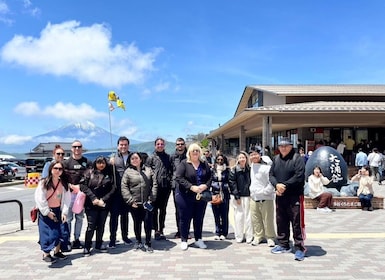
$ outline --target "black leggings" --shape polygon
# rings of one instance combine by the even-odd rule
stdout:
[[[142,205],[140,205],[136,208],[132,207],[130,211],[133,219],[134,225],[134,229],[136,240],[138,243],[142,243],[141,233],[142,227],[142,223],[144,223],[145,239],[145,244],[150,245],[151,241],[152,219],[153,213],[145,209],[144,209]]]

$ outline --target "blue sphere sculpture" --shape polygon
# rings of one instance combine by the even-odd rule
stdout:
[[[342,186],[346,185],[348,180],[348,168],[346,163],[344,159],[340,153],[335,149],[329,146],[322,146],[314,151],[307,161],[305,168],[305,177],[307,182],[308,177],[312,174],[315,166],[319,166],[321,168],[322,174],[330,180],[330,183],[325,187],[330,188],[335,188],[338,190],[340,190]]]

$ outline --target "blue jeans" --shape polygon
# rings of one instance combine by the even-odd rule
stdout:
[[[69,233],[71,234],[71,227],[72,221],[75,215],[75,221],[74,236],[75,240],[78,240],[80,237],[84,216],[84,208],[81,213],[78,214],[74,214],[72,211],[72,207],[74,203],[74,197],[72,197],[68,212],[67,221],[69,229]],[[73,194],[71,195],[76,197],[76,194],[72,193]]]
[[[360,194],[359,197],[359,199],[361,203],[361,207],[372,207],[371,201],[373,197],[373,194],[363,195],[365,194]]]

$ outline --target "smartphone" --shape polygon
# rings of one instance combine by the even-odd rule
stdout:
[[[153,205],[148,201],[143,204],[144,209],[145,209],[151,212],[152,210],[153,212]]]

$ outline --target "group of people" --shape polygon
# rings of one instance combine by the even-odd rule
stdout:
[[[172,156],[165,152],[165,139],[157,138],[154,142],[154,153],[150,155],[137,152],[129,152],[129,139],[123,136],[117,140],[117,153],[110,159],[100,156],[92,163],[82,155],[82,143],[77,140],[72,143],[72,155],[63,161],[64,151],[61,146],[56,146],[53,152],[54,158],[45,168],[35,193],[35,200],[39,210],[39,239],[44,261],[51,262],[66,258],[63,252],[82,247],[84,256],[92,255],[92,240],[95,233],[95,250],[104,252],[116,246],[118,222],[120,216],[121,234],[125,244],[133,243],[128,237],[128,213],[132,216],[135,238],[134,249],[152,253],[153,249],[151,243],[153,231],[155,240],[166,239],[164,233],[167,204],[172,192],[175,205],[176,237],[181,239],[180,248],[187,251],[191,221],[193,225],[194,245],[202,249],[208,248],[202,238],[202,232],[205,212],[213,194],[221,193],[222,203],[211,206],[215,222],[215,240],[223,240],[228,238],[230,206],[234,211],[234,235],[237,243],[245,242],[255,246],[266,242],[274,254],[290,252],[290,224],[292,225],[296,260],[304,260],[305,254],[303,232],[304,218],[303,199],[304,177],[304,162],[296,153],[289,139],[283,138],[279,143],[279,154],[272,160],[256,149],[238,154],[235,166],[229,167],[225,155],[217,153],[212,163],[207,161],[199,144],[193,143],[187,147],[183,138],[177,138],[175,145],[175,152]],[[75,220],[73,233],[74,241],[65,247],[60,245],[65,242],[63,236],[63,224],[68,224],[68,236],[70,240],[72,220]],[[73,213],[73,206],[81,192],[85,194],[84,210],[78,213]],[[103,241],[104,229],[109,214],[110,240],[108,246],[104,246]],[[84,245],[80,241],[80,236],[84,213],[88,219]],[[274,214],[276,214],[277,235],[274,224]],[[142,242],[142,225],[146,241]],[[274,199],[276,207],[274,212]]]

